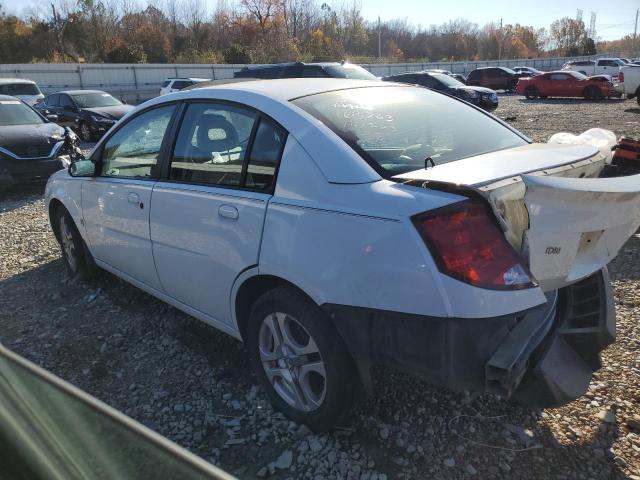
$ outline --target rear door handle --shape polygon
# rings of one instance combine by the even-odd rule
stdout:
[[[239,215],[239,213],[236,207],[229,205],[224,204],[220,206],[218,211],[220,216],[225,218],[234,219],[238,219]]]

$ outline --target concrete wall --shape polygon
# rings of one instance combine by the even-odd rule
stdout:
[[[107,91],[132,103],[137,103],[158,95],[161,82],[168,77],[197,77],[217,79],[233,78],[233,72],[240,69],[245,65],[219,64],[214,65],[208,64],[2,64],[0,68],[0,78],[13,77],[35,80],[45,94],[67,89],[98,89]],[[588,57],[564,57],[560,58],[527,59],[495,61],[463,62],[402,63],[392,64],[363,64],[362,66],[378,76],[383,76],[406,71],[413,71],[431,68],[440,68],[449,70],[455,73],[467,73],[476,68],[490,66],[531,66],[544,70],[558,69],[567,61]]]

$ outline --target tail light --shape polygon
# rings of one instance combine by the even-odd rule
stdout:
[[[475,201],[464,201],[449,206],[414,216],[412,220],[432,255],[440,271],[444,274],[466,283],[483,288],[501,290],[530,288],[537,286],[522,259],[508,242],[485,205]]]
[[[621,70],[618,75],[618,79],[619,83],[623,83],[624,81],[624,74]]]

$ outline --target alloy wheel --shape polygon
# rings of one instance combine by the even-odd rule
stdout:
[[[294,317],[282,312],[275,312],[264,318],[259,331],[258,344],[260,359],[267,378],[278,395],[288,404],[297,410],[308,412],[318,409],[322,404],[326,394],[326,367],[317,345],[309,333]]]
[[[65,254],[65,259],[71,271],[75,272],[77,268],[76,248],[73,236],[73,232],[66,216],[62,215],[60,219],[60,237],[62,248]]]

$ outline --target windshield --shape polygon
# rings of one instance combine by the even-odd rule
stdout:
[[[356,65],[345,64],[343,65],[333,65],[324,67],[325,71],[335,78],[341,78],[365,80],[377,80],[377,77],[372,74],[368,71],[361,67]]]
[[[114,106],[122,105],[120,101],[116,99],[107,93],[87,93],[85,94],[80,94],[72,95],[73,99],[80,108],[90,108]]]
[[[40,115],[19,100],[0,100],[0,126],[24,125],[39,124],[45,123]]]
[[[432,74],[432,76],[442,83],[448,86],[454,87],[467,86],[458,80],[448,75],[444,74]]]
[[[517,134],[489,116],[464,103],[424,88],[409,86],[393,86],[389,87],[372,87],[334,91],[300,98],[292,101],[327,125],[379,172],[387,177],[435,165],[439,165],[472,156],[527,144],[525,140]]]
[[[39,89],[35,84],[29,83],[13,83],[11,84],[4,84],[0,85],[0,94],[13,96],[20,95],[40,95],[41,93]]]

